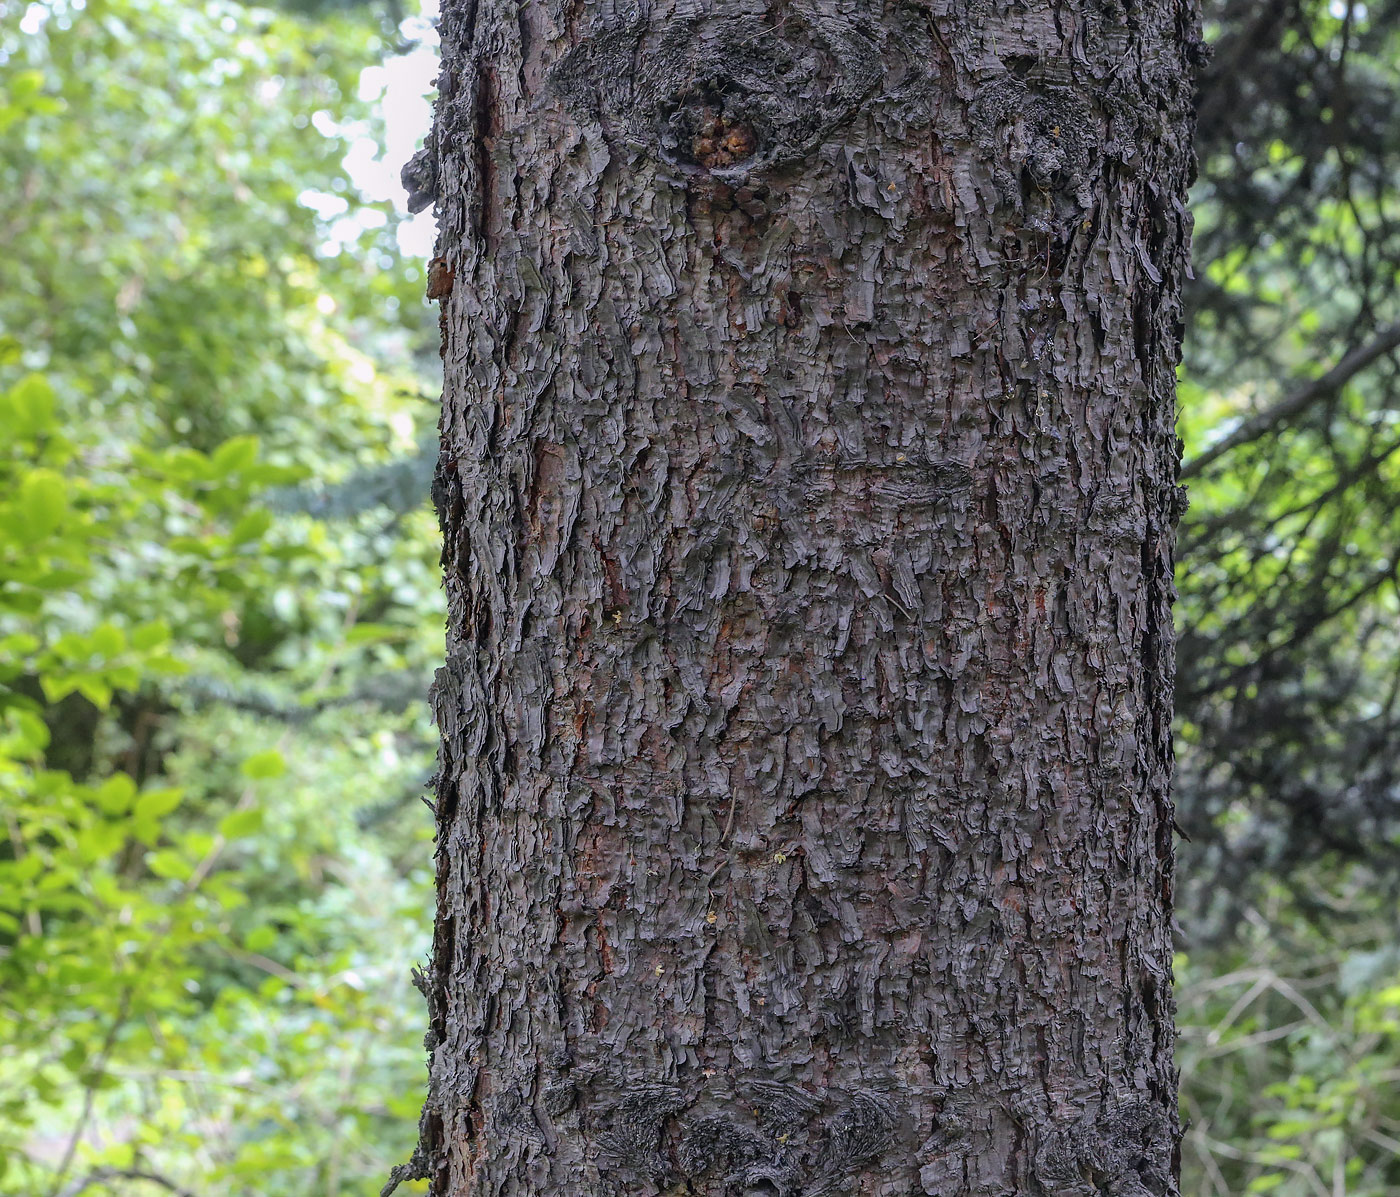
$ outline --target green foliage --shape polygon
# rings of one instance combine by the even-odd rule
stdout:
[[[91,1178],[87,1191],[150,1192],[146,1171],[205,1195],[367,1192],[410,1152],[422,1078],[421,1013],[406,979],[428,928],[427,824],[417,799],[432,757],[422,693],[439,649],[434,527],[425,503],[364,507],[332,525],[278,501],[299,487],[329,488],[414,450],[424,413],[408,361],[418,316],[417,282],[396,256],[388,213],[356,199],[343,172],[341,127],[373,130],[354,98],[359,72],[385,51],[371,24],[353,13],[308,20],[226,4],[104,0],[14,6],[0,0],[0,193],[7,195],[0,273],[0,1052],[0,1194],[56,1194]],[[307,203],[341,196],[337,235]]]
[[[1394,941],[1393,902],[1379,898],[1376,876],[1360,866],[1339,877],[1327,870],[1311,876],[1313,912],[1307,917],[1292,896],[1276,886],[1228,949],[1178,962],[1184,1119],[1189,1122],[1183,1146],[1183,1192],[1209,1197],[1268,1192],[1284,1197],[1382,1197],[1400,1185],[1400,951]]]
[[[1195,284],[1180,404],[1192,503],[1179,538],[1179,817],[1193,839],[1180,852],[1186,952],[1178,965],[1185,1142],[1183,1192],[1204,1197],[1270,1192],[1288,1197],[1375,1197],[1400,1191],[1400,959],[1395,950],[1395,891],[1400,844],[1400,593],[1396,581],[1400,556],[1400,425],[1393,399],[1398,368],[1384,332],[1400,317],[1395,288],[1400,234],[1394,211],[1400,144],[1400,6],[1394,2],[1262,5],[1253,0],[1207,0],[1216,54],[1201,83]],[[1233,435],[1229,451],[1203,456]]]
[[[391,50],[397,6],[291,0],[276,11],[210,0],[0,0],[0,693],[0,1195],[153,1192],[147,1171],[205,1197],[372,1193],[411,1149],[422,1084],[422,1010],[406,979],[429,929],[428,825],[418,801],[433,753],[422,696],[441,647],[435,528],[423,501],[434,444],[411,355],[425,343],[419,281],[395,251],[392,212],[358,198],[341,165],[348,135],[378,133],[356,96],[360,71]],[[1400,1189],[1400,970],[1382,876],[1347,862],[1396,844],[1400,508],[1393,363],[1386,358],[1295,418],[1224,456],[1197,477],[1182,540],[1182,818],[1198,843],[1184,850],[1189,954],[1180,959],[1187,1194],[1378,1195]],[[1198,274],[1182,396],[1188,459],[1395,319],[1394,167],[1400,159],[1396,6],[1212,0],[1219,53],[1203,84]],[[1223,939],[1201,935],[1222,906]]]
[[[1191,508],[1180,530],[1178,712],[1184,719],[1179,818],[1194,842],[1184,853],[1190,903],[1225,928],[1236,916],[1249,884],[1326,858],[1400,862],[1400,521],[1400,416],[1392,399],[1397,379],[1395,348],[1356,358],[1400,321],[1395,287],[1400,235],[1395,209],[1400,147],[1400,5],[1391,0],[1362,4],[1315,0],[1264,6],[1253,0],[1209,0],[1216,53],[1201,82],[1196,257],[1181,404]],[[1214,461],[1202,456],[1233,433],[1240,439]],[[1281,402],[1300,394],[1306,401],[1279,414]],[[1222,873],[1239,881],[1228,889],[1216,883]]]

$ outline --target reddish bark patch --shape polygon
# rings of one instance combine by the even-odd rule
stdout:
[[[455,280],[455,269],[449,265],[445,258],[436,257],[428,264],[428,277],[426,295],[429,300],[437,300],[445,298],[451,294]]]

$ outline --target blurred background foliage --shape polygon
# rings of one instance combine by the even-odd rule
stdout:
[[[420,802],[434,750],[423,697],[442,644],[435,522],[423,496],[352,482],[414,457],[435,423],[422,353],[437,361],[418,265],[401,260],[391,207],[358,196],[343,164],[351,136],[375,135],[376,109],[361,98],[361,73],[403,47],[391,13],[359,8],[282,11],[179,0],[0,2],[0,647],[0,1193],[30,1196],[87,1192],[279,1195],[372,1193],[411,1149],[423,1076],[421,1007],[407,975],[430,934],[431,829]]]
[[[1269,1192],[1290,1197],[1376,1197],[1400,1192],[1400,785],[1400,359],[1400,4],[1392,0],[1206,0],[1207,32],[1214,51],[1199,80],[1196,277],[1190,287],[1179,417],[1191,506],[1179,533],[1178,820],[1188,837],[1178,851],[1180,1065],[1183,1083],[1183,1194],[1217,1196]]]
[[[197,1197],[373,1194],[412,1148],[423,1081],[423,1010],[408,976],[431,930],[431,821],[420,805],[435,749],[424,696],[442,646],[435,523],[426,497],[435,437],[436,333],[417,260],[399,250],[397,211],[358,190],[346,162],[387,135],[369,78],[411,48],[424,23],[395,1],[287,0],[272,10],[213,0],[0,0],[0,914],[0,1196],[184,1193]],[[1400,406],[1395,402],[1400,341],[1400,0],[1208,0],[1213,58],[1201,77],[1196,267],[1182,376],[1182,432],[1192,504],[1181,529],[1180,678],[1180,1005],[1185,1194],[1377,1197],[1400,1192],[1400,726]]]

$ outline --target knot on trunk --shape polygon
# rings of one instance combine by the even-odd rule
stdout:
[[[993,180],[1002,200],[1020,209],[1034,195],[1073,203],[1078,210],[1091,207],[1092,164],[1100,149],[1101,136],[1089,105],[1072,84],[1033,72],[1022,78],[1020,61],[1012,60],[1009,71],[984,85],[971,110],[979,147],[992,164]],[[1051,203],[1057,210],[1063,203]]]
[[[708,1192],[717,1184],[726,1193],[760,1193],[783,1197],[821,1197],[850,1191],[858,1173],[873,1167],[895,1145],[900,1125],[900,1107],[893,1094],[862,1089],[843,1094],[833,1090],[813,1091],[762,1078],[740,1077],[684,1090],[669,1085],[639,1084],[612,1105],[600,1143],[599,1163],[603,1170],[643,1177],[662,1187],[683,1180],[696,1192]]]
[[[861,18],[829,16],[798,7],[775,26],[751,16],[707,15],[653,30],[644,22],[599,30],[570,51],[550,77],[548,90],[579,117],[597,119],[609,135],[645,146],[685,182],[712,178],[733,186],[761,173],[800,161],[875,101],[928,106],[932,80],[926,61],[906,51],[916,40]]]
[[[407,203],[410,214],[416,214],[436,202],[438,186],[438,166],[435,147],[431,143],[419,149],[401,169],[400,181],[407,194]]]
[[[703,89],[680,98],[668,113],[663,109],[665,123],[659,138],[663,153],[680,162],[686,162],[710,171],[721,170],[750,159],[758,147],[758,136],[753,125],[740,104],[727,103],[723,95]]]
[[[1146,1101],[1107,1102],[1095,1117],[1086,1117],[1076,1124],[1050,1133],[1040,1147],[1035,1158],[1036,1176],[1044,1192],[1052,1197],[1163,1197],[1170,1189],[1171,1135],[1167,1117],[1160,1108]]]

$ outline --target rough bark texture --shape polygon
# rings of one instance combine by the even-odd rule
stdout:
[[[666,0],[625,10],[603,0],[448,0],[435,143],[410,182],[437,197],[441,239],[430,290],[441,301],[446,380],[437,496],[445,537],[449,656],[434,689],[442,740],[437,806],[439,916],[429,972],[431,1085],[416,1164],[437,1197],[508,1194],[1051,1195],[1175,1194],[1176,1095],[1171,977],[1171,551],[1177,503],[1173,389],[1188,235],[1190,62],[1200,48],[1192,0],[918,0],[900,5]]]

